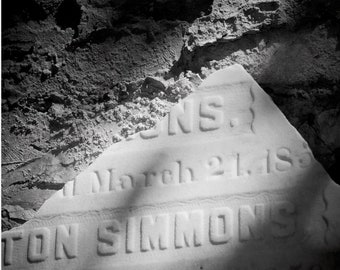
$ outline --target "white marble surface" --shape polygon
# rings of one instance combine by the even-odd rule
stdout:
[[[336,269],[335,253],[340,250],[340,213],[337,207],[340,203],[340,189],[329,177],[323,168],[314,158],[307,144],[297,131],[289,123],[270,98],[239,64],[214,73],[204,80],[198,90],[173,107],[170,113],[152,130],[140,132],[128,140],[113,145],[73,181],[68,182],[63,189],[55,193],[38,211],[37,217],[22,226],[3,233],[2,260],[3,269],[330,269]]]

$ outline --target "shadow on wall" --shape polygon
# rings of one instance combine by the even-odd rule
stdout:
[[[139,1],[131,0],[126,0],[120,7],[122,11],[121,17],[121,21],[129,21],[129,19],[140,18],[154,18],[156,21],[161,20],[167,20],[172,21],[179,20],[183,21],[192,22],[197,18],[202,16],[202,14],[208,14],[211,12],[211,8],[213,0],[184,1],[182,0],[161,1],[149,0],[143,0]]]
[[[77,47],[82,47],[89,43],[101,44],[109,37],[113,39],[115,43],[125,36],[130,37],[134,37],[138,40],[137,36],[145,33],[147,37],[145,43],[156,49],[162,45],[157,43],[151,44],[165,37],[159,37],[164,31],[164,26],[166,31],[184,22],[191,22],[205,14],[210,14],[213,0],[206,0],[188,1],[176,0],[166,1],[144,0],[137,1],[133,0],[124,0],[122,1],[113,1],[105,3],[112,12],[111,17],[103,19],[102,17],[97,18],[91,14],[87,27],[82,31],[88,34],[78,36],[78,26],[73,41],[65,48],[69,51],[74,52]],[[56,16],[57,25],[62,26],[60,22],[64,24],[65,18],[68,18],[69,8],[60,10],[64,3],[68,3],[76,0],[64,0],[63,4],[59,7]],[[129,51],[128,54],[132,55],[136,53],[134,48],[127,47]],[[97,6],[93,3],[93,9],[96,10]],[[161,31],[158,26],[164,24]],[[137,61],[143,64],[144,59]],[[99,14],[105,11],[98,11]],[[96,24],[102,25],[100,28]],[[71,5],[67,4],[67,8]],[[135,68],[134,64],[131,68]]]
[[[20,23],[24,22],[25,23],[31,20],[38,21],[43,20],[47,18],[47,14],[41,6],[34,0],[6,0],[1,2],[2,8],[2,28],[3,30],[8,28],[13,27]]]

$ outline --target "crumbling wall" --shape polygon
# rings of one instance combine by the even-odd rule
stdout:
[[[304,0],[138,0],[13,0],[3,2],[2,96],[2,229],[6,230],[30,219],[45,200],[94,160],[106,147],[134,133],[151,127],[166,114],[172,104],[192,91],[209,73],[234,63],[242,64],[268,93],[283,112],[309,143],[314,153],[335,180],[339,180],[340,124],[340,1]]]

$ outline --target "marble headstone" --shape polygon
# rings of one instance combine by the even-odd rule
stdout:
[[[140,132],[127,140],[113,145],[100,156],[84,171],[44,203],[35,218],[22,226],[2,233],[2,269],[242,269],[333,269],[337,267],[336,254],[340,249],[340,188],[332,181],[323,168],[315,159],[306,142],[249,74],[238,64],[214,73],[202,82],[198,90],[174,106],[169,114],[151,130]]]

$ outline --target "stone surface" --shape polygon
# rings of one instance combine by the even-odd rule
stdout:
[[[340,266],[336,259],[340,249],[340,214],[338,207],[340,200],[340,187],[333,182],[323,168],[315,159],[306,142],[275,105],[270,98],[239,64],[213,73],[202,82],[197,90],[174,106],[168,115],[152,129],[135,134],[107,149],[87,168],[44,203],[33,219],[19,227],[3,233],[3,265],[4,269],[187,269],[335,269]]]
[[[2,205],[15,207],[22,218],[28,218],[27,211],[35,211],[57,190],[92,163],[109,145],[135,133],[153,127],[156,122],[167,113],[172,104],[188,95],[210,73],[235,63],[241,64],[271,97],[292,124],[302,134],[315,155],[335,181],[340,182],[340,159],[336,153],[340,151],[339,133],[340,113],[340,42],[340,1],[333,0],[168,0],[12,0],[3,2],[2,61]],[[3,222],[2,231],[25,222],[9,216],[7,226]]]

